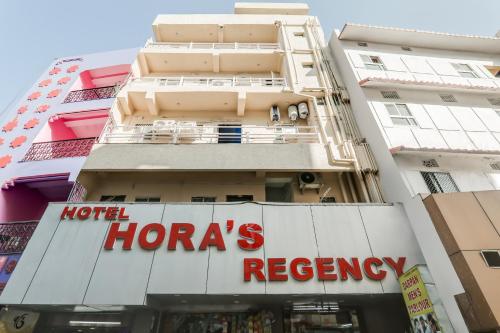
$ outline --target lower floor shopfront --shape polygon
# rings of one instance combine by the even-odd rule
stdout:
[[[22,332],[49,333],[83,332],[104,333],[142,333],[199,332],[242,333],[301,332],[410,332],[410,323],[397,278],[414,265],[425,264],[403,210],[399,205],[343,204],[269,204],[252,203],[174,204],[155,203],[142,204],[87,202],[79,204],[50,204],[2,295],[0,301],[12,322],[32,319],[34,330]]]

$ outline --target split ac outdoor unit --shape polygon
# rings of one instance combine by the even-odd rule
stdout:
[[[305,189],[316,189],[318,193],[322,185],[322,181],[320,176],[316,173],[307,172],[303,172],[299,174],[299,187],[302,193]]]
[[[276,121],[280,121],[280,111],[278,106],[277,105],[273,105],[270,109],[270,115],[271,121],[278,122]]]

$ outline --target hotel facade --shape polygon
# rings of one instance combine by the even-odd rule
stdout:
[[[13,332],[152,332],[410,332],[412,328],[398,279],[414,267],[420,267],[442,332],[466,332],[468,328],[454,296],[464,293],[467,288],[440,238],[438,222],[422,209],[416,218],[408,207],[412,197],[397,171],[391,178],[385,157],[395,161],[393,146],[382,146],[376,121],[368,116],[367,100],[354,68],[346,59],[345,43],[335,35],[328,45],[317,18],[309,15],[309,8],[303,4],[236,3],[233,14],[203,15],[159,15],[153,22],[153,35],[141,49],[109,53],[109,62],[98,65],[109,69],[96,73],[79,63],[75,91],[113,86],[113,95],[102,108],[85,106],[85,119],[73,118],[60,111],[46,122],[64,121],[50,134],[55,137],[67,129],[91,139],[87,152],[78,157],[54,156],[53,163],[34,173],[66,185],[69,192],[47,199],[38,211],[36,229],[0,298],[2,323]],[[14,166],[6,178],[5,191],[25,186],[26,156],[37,156],[27,148],[25,153],[11,158],[2,171]],[[59,91],[53,109],[65,107],[73,91]],[[11,206],[5,222],[21,220],[16,214],[24,213],[21,202]],[[433,243],[426,243],[417,224],[422,217]],[[435,205],[440,196],[431,196],[419,201],[421,207]],[[37,186],[36,193],[53,193],[49,186]],[[99,86],[79,86],[89,81]],[[429,246],[436,250],[436,257],[431,256]],[[388,177],[400,187],[391,187]]]

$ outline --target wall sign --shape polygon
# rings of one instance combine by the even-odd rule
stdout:
[[[403,274],[406,257],[370,257],[361,259],[356,257],[298,257],[290,259],[279,257],[263,259],[251,257],[251,252],[260,249],[264,245],[265,239],[263,229],[258,223],[245,223],[236,228],[234,220],[229,219],[224,223],[211,222],[206,229],[199,230],[194,223],[172,221],[169,231],[162,223],[150,223],[138,228],[139,223],[131,221],[124,207],[84,206],[77,207],[65,206],[60,215],[61,220],[68,220],[77,223],[95,220],[102,218],[111,224],[105,237],[104,249],[110,251],[118,250],[133,251],[135,243],[143,250],[156,250],[162,248],[166,251],[206,251],[210,249],[221,252],[226,251],[226,241],[224,236],[234,232],[238,234],[237,245],[240,249],[249,253],[248,258],[244,258],[242,264],[244,282],[257,281],[286,281],[291,278],[297,281],[307,281],[314,278],[320,281],[333,281],[362,280],[366,278],[377,281],[384,280],[389,273],[398,276]],[[199,242],[194,241],[196,233],[202,235]]]

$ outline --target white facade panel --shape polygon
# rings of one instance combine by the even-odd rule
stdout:
[[[418,148],[420,147],[412,132],[411,128],[407,127],[396,127],[392,128],[386,128],[385,131],[387,136],[389,140],[390,148],[394,147],[403,146],[409,148]]]
[[[430,74],[434,75],[435,74],[432,68],[428,63],[425,58],[421,57],[407,56],[402,56],[402,60],[406,65],[408,67],[409,71],[413,73],[424,74]]]
[[[407,72],[408,70],[402,60],[400,56],[391,54],[385,54],[381,56],[381,59],[383,63],[387,70],[392,71],[403,72]]]
[[[384,103],[373,101],[371,102],[374,112],[375,110],[376,115],[379,120],[381,125],[384,127],[393,127],[393,124],[386,107]]]
[[[465,132],[461,131],[448,131],[442,130],[440,132],[446,142],[451,149],[464,150],[468,150],[475,149],[475,147]]]
[[[442,148],[446,149],[448,146],[445,141],[441,135],[438,130],[431,129],[411,128],[414,135],[421,148]]]
[[[488,131],[484,125],[474,112],[471,107],[450,106],[449,108],[454,117],[457,119],[463,129],[467,131]]]
[[[410,103],[406,103],[406,104],[410,110],[411,113],[415,118],[417,122],[420,127],[425,129],[430,128],[435,128],[434,124],[431,119],[422,105],[418,104]]]
[[[424,107],[438,129],[443,130],[462,130],[459,124],[456,120],[452,115],[447,107],[439,105],[424,105]]]
[[[481,150],[500,150],[500,145],[499,143],[491,133],[485,132],[468,132],[468,136],[469,136],[476,147]]]
[[[478,116],[483,122],[490,131],[499,132],[500,132],[500,116],[496,113],[494,109],[489,108],[485,108],[475,107],[473,109]]]
[[[428,61],[431,66],[438,75],[449,76],[459,76],[458,72],[454,68],[449,61],[435,58],[429,58]]]
[[[449,172],[461,192],[469,191],[473,191],[492,190],[494,189],[490,182],[485,174],[472,170],[468,171],[460,170],[461,171],[456,170]]]

